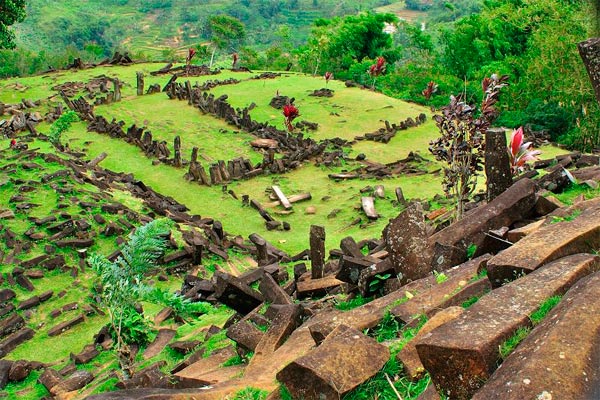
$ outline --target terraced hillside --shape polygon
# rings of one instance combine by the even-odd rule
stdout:
[[[475,264],[445,275],[429,275],[407,290],[396,290],[400,282],[381,237],[383,228],[405,208],[405,201],[420,199],[430,224],[444,226],[449,215],[440,192],[439,166],[427,153],[428,142],[437,135],[429,110],[364,89],[300,74],[221,71],[210,75],[201,67],[157,73],[163,64],[139,64],[67,71],[0,82],[0,130],[16,142],[5,139],[0,154],[0,258],[1,262],[0,377],[7,395],[33,400],[49,394],[78,398],[111,390],[144,387],[184,390],[216,382],[226,383],[212,398],[263,398],[275,387],[274,373],[312,346],[308,326],[316,322],[326,333],[330,320],[319,311],[333,308],[350,324],[380,341],[402,336],[393,354],[415,335],[423,322],[410,308],[431,297],[431,287],[439,284],[459,305],[476,290],[479,296],[488,288],[487,280]],[[104,308],[97,301],[96,274],[85,259],[94,252],[114,260],[134,227],[161,216],[175,221],[166,253],[146,280],[166,290],[180,292],[190,301],[212,303],[204,312],[186,319],[161,306],[142,302],[144,315],[154,328],[149,344],[134,348],[135,380],[123,381],[115,372],[117,362],[109,335],[100,329],[109,321]],[[415,385],[401,375],[392,359],[383,369],[400,379],[394,384],[416,397],[430,383],[428,375]],[[81,120],[62,132],[54,147],[46,137],[69,107],[76,110]],[[281,352],[270,354],[278,346],[270,342],[272,335],[285,335],[284,315],[294,325],[308,319],[309,325],[297,330]],[[290,102],[300,111],[292,132],[286,131],[280,106]],[[580,186],[560,196],[563,201],[596,196],[598,191]],[[331,276],[341,261],[365,269],[359,276]],[[312,277],[305,264],[310,253],[313,260],[322,259],[323,278]],[[405,304],[409,311],[396,310],[402,325],[389,316],[390,307]],[[235,333],[252,332],[251,343]],[[143,74],[145,87],[138,95],[138,80]],[[545,158],[562,151],[546,147]],[[280,309],[281,301],[289,303],[279,318]],[[341,312],[368,302],[354,312]],[[574,163],[578,156],[560,158]]]
[[[187,205],[193,213],[220,219],[232,231],[243,235],[258,232],[292,252],[306,248],[308,227],[312,224],[323,224],[328,232],[327,244],[333,246],[348,234],[367,239],[381,230],[389,217],[393,217],[399,208],[394,190],[401,186],[405,198],[430,198],[441,192],[437,174],[426,174],[440,169],[426,152],[427,144],[436,134],[427,109],[358,88],[346,88],[342,82],[332,81],[328,88],[333,90],[333,98],[309,96],[315,90],[325,86],[323,79],[289,73],[270,79],[250,79],[258,73],[236,73],[224,71],[218,75],[189,78],[192,85],[218,80],[236,79],[240,83],[218,86],[207,92],[217,97],[228,94],[227,101],[235,108],[253,106],[249,113],[253,119],[283,129],[283,112],[268,104],[277,93],[294,98],[303,120],[319,124],[317,129],[303,134],[316,142],[337,137],[350,143],[336,150],[327,149],[342,155],[333,162],[303,161],[301,167],[278,174],[266,174],[247,179],[231,180],[223,192],[223,185],[204,186],[184,180],[188,168],[154,164],[135,146],[108,136],[87,132],[85,122],[76,123],[62,138],[63,143],[86,154],[91,159],[103,152],[109,154],[102,164],[107,169],[132,173],[147,184]],[[238,157],[247,158],[254,166],[265,157],[266,151],[254,148],[249,143],[256,138],[250,133],[230,126],[220,118],[204,114],[184,101],[170,100],[164,93],[136,96],[136,70],[146,73],[146,87],[157,83],[162,89],[170,76],[148,76],[148,72],[160,68],[155,64],[143,64],[128,67],[111,67],[75,72],[64,72],[3,82],[0,100],[10,105],[24,99],[43,100],[39,107],[29,110],[43,113],[59,101],[58,93],[51,88],[66,82],[87,82],[95,76],[118,77],[123,83],[121,101],[94,107],[94,113],[108,119],[124,120],[124,130],[132,124],[150,130],[155,140],[164,141],[171,150],[175,136],[181,136],[182,159],[189,160],[192,148],[198,147],[198,160],[206,169],[219,160],[228,161]],[[355,137],[385,129],[385,121],[396,124],[409,118],[414,121],[422,113],[426,115],[426,122],[422,125],[399,131],[386,143],[369,140],[354,141]],[[255,209],[246,206],[242,199],[244,194],[266,206],[275,219],[291,224],[291,231],[266,231],[263,219]],[[311,199],[295,205],[291,211],[273,205],[268,193],[273,185],[278,185],[287,196],[310,192]],[[381,184],[385,189],[383,197],[376,199],[375,207],[380,216],[377,220],[367,218],[360,208],[361,198],[373,193],[374,187]],[[367,173],[365,169],[375,169],[407,158],[412,151],[419,156],[414,160],[388,166],[385,174]],[[329,179],[329,175],[358,170],[363,179]],[[48,125],[42,122],[37,129],[42,132],[48,131]],[[360,155],[364,155],[365,161],[354,161]],[[276,152],[276,157],[282,157],[281,149]]]

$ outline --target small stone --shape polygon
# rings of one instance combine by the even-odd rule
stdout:
[[[316,207],[312,206],[308,206],[305,210],[305,214],[312,215],[316,214]]]

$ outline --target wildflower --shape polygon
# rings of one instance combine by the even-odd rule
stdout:
[[[186,64],[188,65],[192,62],[191,61],[195,55],[196,54],[196,50],[193,48],[189,48],[188,53],[186,60]]]
[[[324,78],[326,82],[326,87],[328,83],[333,77],[333,73],[328,71],[327,71],[324,76]]]

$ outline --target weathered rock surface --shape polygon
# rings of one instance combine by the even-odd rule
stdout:
[[[452,306],[438,312],[432,318],[428,320],[415,337],[403,347],[401,351],[397,354],[396,359],[402,363],[405,372],[408,378],[414,381],[421,379],[425,372],[423,365],[420,360],[415,345],[422,337],[434,329],[458,317],[465,310],[459,306]]]
[[[294,361],[277,374],[277,379],[286,386],[294,398],[308,400],[337,399],[377,373],[389,359],[389,349],[355,329],[345,326],[340,326],[333,331],[320,346]]]
[[[592,399],[597,398],[600,393],[600,344],[598,335],[600,327],[600,274],[598,272],[581,280],[570,289],[560,302],[501,365],[488,381],[474,396],[473,400],[485,400],[495,398],[507,400],[534,399],[538,398],[569,399],[583,398]],[[548,395],[541,397],[544,392]]]
[[[433,270],[430,261],[431,257],[430,248],[427,240],[428,234],[428,230],[420,203],[412,203],[395,218],[393,218],[383,231],[383,236],[389,256],[402,283],[404,283],[425,277]]]
[[[507,339],[520,327],[530,325],[529,316],[549,297],[564,293],[581,278],[600,268],[600,257],[587,254],[577,254],[557,260],[524,277],[495,290],[483,297],[456,319],[435,329],[423,337],[416,347],[421,361],[439,390],[444,391],[451,399],[468,399],[480,388],[493,372],[498,362],[500,344]]]
[[[499,286],[502,282],[512,280],[521,274],[526,274],[553,260],[572,254],[586,252],[592,252],[600,247],[600,207],[594,207],[584,211],[572,221],[565,221],[547,225],[520,240],[516,244],[500,253],[491,259],[488,264],[488,276],[493,286]]]
[[[434,254],[432,260],[433,268],[437,270],[443,270],[456,265],[455,260],[462,262],[466,260],[466,249],[473,244],[477,246],[479,251],[486,252],[481,247],[488,232],[506,226],[510,226],[513,222],[521,220],[529,214],[536,202],[536,187],[534,182],[529,179],[522,179],[509,188],[488,204],[477,208],[469,213],[461,220],[436,233],[429,238],[430,245],[435,247]],[[450,248],[449,254],[444,252]]]

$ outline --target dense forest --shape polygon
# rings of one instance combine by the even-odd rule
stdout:
[[[600,145],[600,111],[575,45],[598,32],[596,2],[588,0],[458,0],[453,2],[413,0],[398,3],[382,0],[336,2],[325,0],[225,0],[221,1],[163,0],[48,1],[32,0],[27,2],[27,17],[23,23],[15,25],[17,49],[0,51],[0,76],[15,76],[34,73],[63,66],[77,56],[94,63],[110,55],[114,50],[127,51],[139,60],[183,61],[189,46],[198,49],[197,63],[208,63],[214,55],[221,66],[229,65],[231,54],[238,53],[241,65],[254,69],[290,69],[315,74],[332,73],[338,79],[349,79],[377,89],[391,96],[436,107],[446,104],[450,94],[464,93],[471,102],[481,98],[480,81],[491,74],[510,75],[510,86],[500,99],[501,115],[497,123],[509,127],[528,125],[534,130],[547,130],[553,139],[587,151]],[[369,73],[369,69],[380,56],[386,61],[379,77]],[[383,32],[388,23],[396,28]]]

